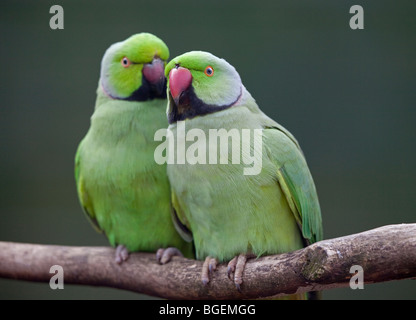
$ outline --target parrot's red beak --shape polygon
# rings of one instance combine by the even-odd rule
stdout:
[[[165,85],[164,67],[165,67],[164,63],[161,59],[157,58],[156,58],[150,63],[144,64],[142,71],[143,75],[150,84],[152,89],[158,94],[156,95],[161,95],[166,88]]]
[[[148,63],[143,66],[143,70],[142,71],[144,76],[150,83],[155,85],[164,79],[164,63],[161,59],[157,58],[155,58],[150,64]]]
[[[175,102],[177,106],[182,93],[188,89],[192,81],[192,77],[191,72],[187,69],[182,67],[178,67],[173,69],[169,72],[169,85],[170,93]]]

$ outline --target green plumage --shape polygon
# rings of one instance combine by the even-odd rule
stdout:
[[[145,80],[142,73],[143,65],[152,63],[153,58],[167,59],[169,54],[166,45],[153,35],[143,33],[131,37],[125,41],[114,45],[108,49],[103,59],[95,109],[88,132],[78,147],[75,162],[75,175],[79,199],[85,212],[97,228],[105,233],[112,246],[123,245],[130,251],[151,251],[170,246],[178,247],[186,256],[192,256],[191,245],[183,241],[177,233],[171,219],[170,188],[166,172],[166,166],[155,164],[154,151],[158,143],[154,141],[154,134],[156,130],[166,127],[166,98],[152,91],[152,86],[147,83],[148,92],[133,95],[135,91],[145,86]],[[124,67],[121,60],[126,56],[133,62],[129,68]],[[130,94],[133,98],[125,100]],[[126,87],[130,88],[128,92],[124,91]],[[121,94],[119,88],[123,88]]]
[[[284,128],[264,114],[242,84],[239,76],[235,69],[224,60],[203,52],[190,52],[173,59],[164,70],[167,76],[173,68],[188,68],[192,76],[192,91],[188,90],[182,94],[194,94],[202,103],[191,103],[197,99],[191,98],[185,99],[181,96],[184,105],[175,105],[170,97],[169,114],[178,114],[184,110],[189,113],[189,108],[196,108],[201,114],[187,118],[184,122],[187,133],[192,129],[201,129],[208,138],[210,129],[224,129],[228,132],[233,129],[262,129],[262,147],[260,156],[262,160],[262,169],[258,175],[243,175],[246,163],[232,164],[232,149],[229,144],[229,164],[176,164],[168,165],[168,175],[171,182],[173,205],[179,220],[191,231],[195,245],[196,255],[199,260],[209,256],[225,262],[242,253],[251,253],[257,256],[287,252],[299,249],[308,244],[322,239],[322,226],[320,208],[313,180],[302,152],[295,138]],[[176,142],[179,123],[172,121],[170,127]],[[203,70],[208,65],[214,68],[214,76],[206,77]],[[207,109],[229,104],[225,110],[207,113]],[[186,149],[200,142],[195,140],[186,142]],[[221,88],[227,88],[227,92],[215,92]],[[251,142],[247,142],[251,144],[251,152],[255,152]],[[207,148],[207,160],[210,152]],[[206,100],[209,104],[203,105]]]

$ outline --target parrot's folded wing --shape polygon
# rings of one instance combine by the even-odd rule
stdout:
[[[193,241],[193,237],[192,233],[189,228],[189,226],[185,218],[179,205],[179,204],[178,200],[174,191],[172,189],[172,198],[171,196],[172,202],[172,218],[175,228],[179,234],[184,240],[188,242],[192,242]]]
[[[280,128],[268,128],[263,131],[264,142],[270,158],[276,165],[276,174],[277,180],[282,190],[306,241],[308,244],[322,240],[323,236],[321,212],[317,193],[314,182],[302,152],[285,131]]]
[[[80,201],[83,211],[94,228],[97,232],[102,233],[102,231],[99,227],[97,220],[96,220],[94,211],[90,200],[87,191],[85,190],[85,186],[83,182],[84,181],[81,174],[80,169],[81,155],[80,151],[82,142],[81,142],[76,154],[75,159],[75,178],[77,190]]]

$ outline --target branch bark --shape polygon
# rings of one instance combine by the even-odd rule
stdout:
[[[351,277],[350,268],[354,265],[360,265],[364,271],[364,280],[366,284],[411,278],[416,278],[416,224],[399,224],[386,226],[360,233],[347,236],[318,242],[298,251],[249,260],[244,271],[242,290],[238,292],[233,284],[227,277],[226,264],[221,264],[214,273],[209,284],[204,287],[199,279],[203,262],[176,257],[166,265],[157,264],[154,253],[132,253],[126,263],[118,266],[114,261],[114,249],[109,247],[77,247],[0,242],[0,277],[32,281],[49,282],[52,276],[49,272],[51,265],[59,265],[63,267],[65,284],[75,284],[112,287],[169,299],[249,299],[331,289],[348,286]]]

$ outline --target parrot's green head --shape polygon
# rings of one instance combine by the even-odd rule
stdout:
[[[201,116],[223,110],[236,105],[242,95],[243,87],[240,77],[235,68],[226,61],[215,56],[207,52],[199,51],[192,51],[179,56],[170,61],[165,69],[165,74],[168,79],[168,117],[169,123]]]
[[[166,79],[164,75],[164,70],[169,54],[168,48],[162,40],[155,36],[149,33],[140,33],[134,35],[123,41],[114,44],[109,47],[105,53],[101,65],[101,76],[100,81],[102,89],[110,98],[123,100],[142,101],[158,98],[166,98]]]

